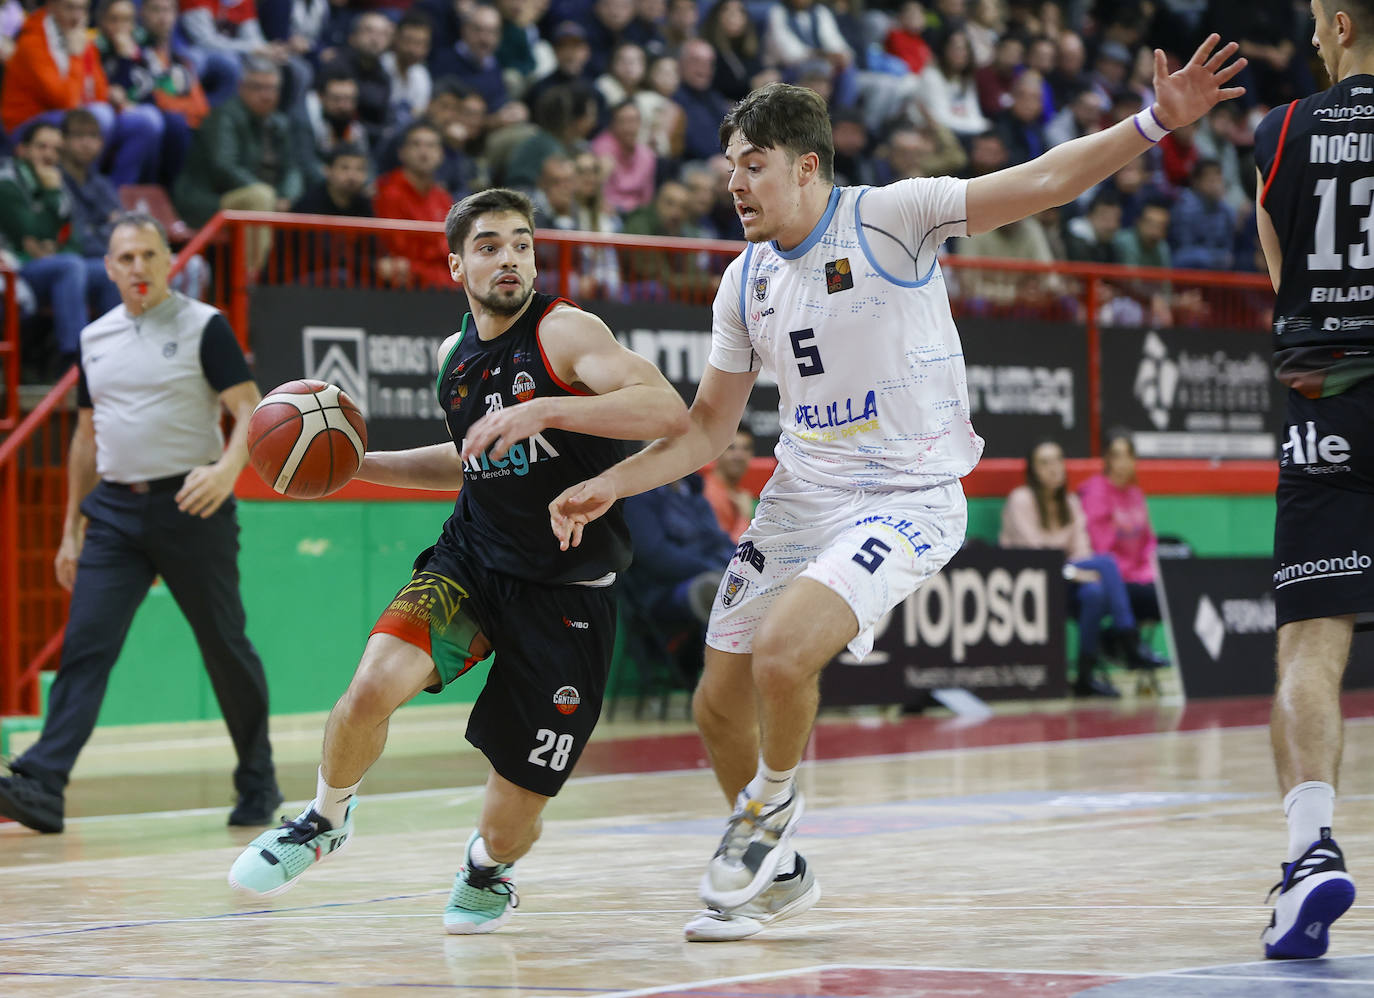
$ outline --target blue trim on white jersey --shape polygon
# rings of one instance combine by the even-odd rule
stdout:
[[[880,276],[897,286],[914,289],[922,287],[930,282],[938,263],[938,253],[932,257],[932,265],[923,277],[915,281],[907,281],[900,279],[884,270],[875,259],[868,242],[860,215],[860,208],[863,196],[872,188],[867,186],[861,190],[856,198],[854,212],[855,229],[858,241],[869,263]]]
[[[741,271],[739,300],[741,325],[747,329],[747,298],[749,282],[749,272],[751,260],[756,244],[750,242],[746,247]]]
[[[808,236],[796,247],[789,251],[784,251],[774,239],[771,244],[775,252],[782,258],[788,260],[794,260],[800,258],[818,243],[830,224],[838,205],[841,193],[841,188],[833,187],[825,212]]]

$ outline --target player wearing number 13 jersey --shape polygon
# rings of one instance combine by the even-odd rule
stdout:
[[[812,905],[819,894],[814,875],[789,843],[803,806],[794,779],[816,716],[819,672],[845,646],[860,657],[871,649],[875,623],[947,563],[965,539],[966,507],[959,479],[975,466],[983,446],[970,421],[963,356],[936,254],[944,238],[991,229],[1069,200],[1104,179],[1167,133],[1241,90],[1221,86],[1243,66],[1212,35],[1184,68],[1171,75],[1156,52],[1155,106],[1110,129],[1063,144],[1029,163],[974,180],[916,179],[874,189],[835,187],[829,109],[814,92],[778,83],[754,91],[728,114],[721,128],[731,191],[749,246],[725,273],[713,308],[713,345],[684,436],[662,441],[561,495],[550,507],[552,529],[569,548],[615,500],[671,481],[719,456],[732,437],[759,370],[775,376],[780,392],[778,466],[723,578],[708,629],[705,668],[693,702],[719,785],[735,808],[699,886],[707,910],[687,923],[686,936],[694,940],[739,939]]]
[[[1288,850],[1272,918],[1262,937],[1267,957],[1319,957],[1327,950],[1329,925],[1349,908],[1356,892],[1332,835],[1336,778],[1342,748],[1341,685],[1356,620],[1374,612],[1374,322],[1374,0],[1312,0],[1313,42],[1334,85],[1322,92],[1271,111],[1256,130],[1257,223],[1276,298],[1273,326],[1275,375],[1289,388],[1279,460],[1273,584],[1276,610],[1278,681],[1270,725],[1280,791],[1288,827]]]

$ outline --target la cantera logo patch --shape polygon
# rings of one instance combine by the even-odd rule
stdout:
[[[828,295],[853,288],[853,277],[850,265],[847,257],[825,263],[826,288]]]
[[[577,690],[568,684],[559,688],[553,696],[553,701],[556,708],[561,714],[570,715],[574,713],[580,704],[580,696]]]

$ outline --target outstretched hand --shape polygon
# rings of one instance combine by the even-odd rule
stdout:
[[[1170,130],[1195,122],[1221,101],[1243,96],[1245,87],[1223,87],[1247,65],[1245,57],[1226,64],[1239,48],[1237,42],[1230,42],[1217,51],[1212,51],[1220,40],[1220,35],[1213,33],[1204,40],[1187,64],[1172,74],[1168,73],[1166,58],[1162,50],[1154,50],[1155,69],[1154,73],[1155,109],[1160,125]]]
[[[580,544],[584,526],[607,512],[618,498],[613,487],[605,478],[598,477],[577,484],[566,489],[549,504],[551,528],[560,541],[560,550],[565,551]]]

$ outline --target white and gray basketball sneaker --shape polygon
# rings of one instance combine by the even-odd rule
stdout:
[[[804,796],[794,787],[790,796],[784,802],[773,804],[754,800],[743,790],[737,797],[735,811],[728,820],[726,831],[700,882],[699,893],[706,907],[722,911],[731,911],[754,899],[774,880],[786,851],[783,847],[794,831],[803,813]]]
[[[814,906],[821,897],[821,890],[812,870],[800,854],[795,856],[795,868],[791,873],[777,877],[761,894],[741,907],[729,912],[708,908],[694,916],[685,926],[684,933],[687,941],[733,941],[753,936],[769,925],[802,913]]]

